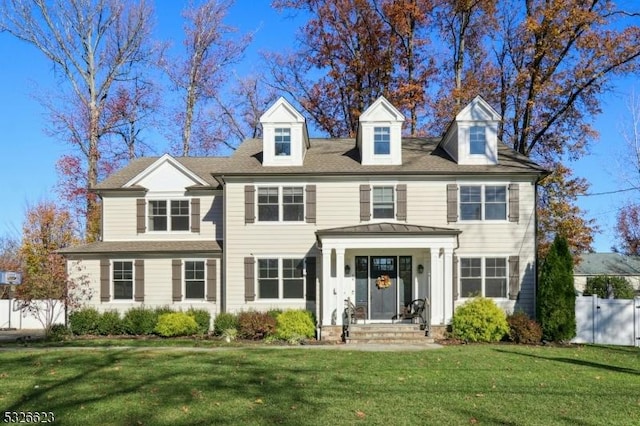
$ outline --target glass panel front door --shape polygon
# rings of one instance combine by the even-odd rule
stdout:
[[[368,267],[368,256],[356,256],[355,261],[356,266],[355,269],[356,289],[355,294],[355,304],[357,308],[362,307],[364,308],[364,312],[368,312],[369,299],[368,282],[369,284],[368,275],[369,270]],[[369,318],[368,313],[366,318]]]
[[[410,304],[413,299],[412,295],[413,293],[412,261],[412,256],[399,256],[399,294],[400,300],[399,306],[406,306]]]
[[[379,319],[390,319],[397,313],[397,257],[393,256],[371,256],[370,275],[369,279],[370,285],[370,318],[374,320]]]

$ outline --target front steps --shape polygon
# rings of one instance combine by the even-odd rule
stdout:
[[[425,336],[425,330],[421,330],[419,324],[409,324],[398,323],[394,324],[354,324],[350,325],[347,336],[343,336],[346,343],[357,344],[369,343],[384,344],[421,344],[434,343],[434,339],[430,337]]]

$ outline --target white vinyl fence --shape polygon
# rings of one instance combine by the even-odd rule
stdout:
[[[2,299],[0,302],[0,329],[38,329],[43,330],[43,325],[35,316],[25,309],[21,307],[20,301],[15,299]],[[64,323],[64,308],[63,304],[58,302],[54,314],[54,324],[59,323]]]
[[[583,343],[630,346],[640,346],[640,297],[632,300],[618,299],[601,299],[595,296],[577,296],[575,306],[577,329],[577,335],[572,341],[576,343]]]

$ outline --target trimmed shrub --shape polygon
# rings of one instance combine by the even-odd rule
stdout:
[[[605,299],[609,298],[609,294],[611,291],[614,299],[633,299],[635,296],[635,292],[633,287],[624,277],[614,276],[610,276],[600,275],[602,276],[588,277],[584,292],[583,293],[584,296],[596,295],[600,298]]]
[[[524,312],[516,312],[506,318],[509,325],[509,339],[514,342],[520,344],[536,344],[540,342],[542,338],[542,330],[540,326],[536,321],[532,319]]]
[[[71,335],[71,331],[63,324],[53,324],[49,330],[47,336],[47,340],[52,341],[63,341],[67,339]]]
[[[315,334],[315,325],[309,312],[304,310],[288,310],[279,314],[276,319],[276,329],[275,336],[279,339],[289,341],[296,339],[299,340],[306,338],[313,338]]]
[[[540,269],[540,274],[537,297],[537,309],[536,316],[541,326],[544,339],[552,341],[563,341],[572,339],[576,334],[575,303],[575,292],[573,274],[573,260],[565,238],[556,236]]]
[[[276,320],[270,315],[264,312],[250,311],[242,312],[238,315],[238,334],[240,338],[255,340],[263,339],[267,336],[274,333],[276,326]]]
[[[158,318],[157,324],[154,331],[159,335],[163,337],[188,336],[197,333],[198,329],[198,325],[193,316],[191,316],[184,312],[175,312],[171,313],[167,313],[161,314]]]
[[[100,313],[94,308],[85,308],[71,312],[69,316],[69,326],[73,335],[79,335],[98,334],[99,330],[100,317],[101,317]]]
[[[267,311],[267,313],[277,321],[277,316],[284,312],[282,309],[277,308],[273,308]]]
[[[191,308],[186,311],[187,315],[193,317],[196,322],[198,326],[197,334],[206,334],[209,332],[211,316],[209,311],[203,309],[199,309]]]
[[[472,342],[494,342],[499,341],[509,332],[509,328],[504,311],[497,306],[493,300],[481,297],[477,297],[458,307],[455,312],[452,322],[452,329],[454,337]]]
[[[214,322],[214,334],[217,336],[222,336],[226,330],[233,329],[238,329],[238,318],[236,315],[229,313],[220,313],[216,315]]]
[[[98,334],[103,335],[116,335],[123,334],[124,331],[123,322],[118,311],[112,310],[114,311],[106,311],[101,314],[98,325]]]
[[[123,327],[126,334],[133,335],[148,335],[153,334],[157,323],[158,315],[158,309],[154,310],[143,307],[135,307],[130,309],[124,314],[123,321]]]

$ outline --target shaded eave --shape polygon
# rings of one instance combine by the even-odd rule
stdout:
[[[63,249],[57,252],[67,257],[79,258],[92,256],[111,255],[118,255],[122,256],[137,255],[195,254],[210,255],[220,255],[222,252],[222,241],[111,241],[107,242],[96,242]]]

